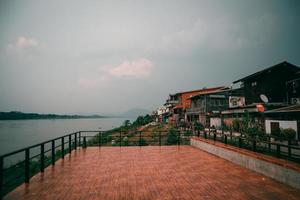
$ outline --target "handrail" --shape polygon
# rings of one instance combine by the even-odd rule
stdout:
[[[208,129],[201,131],[193,131],[195,136],[202,137],[206,139],[208,139],[216,141],[220,141],[222,142],[227,145],[227,144],[239,147],[240,148],[245,148],[255,152],[259,151],[259,152],[270,155],[270,154],[276,157],[294,161],[300,163],[300,153],[293,153],[293,150],[299,151],[300,147],[295,146],[288,144],[284,144],[273,142],[270,141],[270,137],[266,140],[259,140],[256,138],[246,138],[242,136],[244,135],[237,136],[230,134],[231,135],[226,134],[221,129],[221,133],[216,130],[217,129],[212,129],[208,128]],[[216,136],[221,136],[221,140]],[[285,152],[281,147],[285,148]]]
[[[77,133],[79,132],[75,132],[62,136],[52,139],[47,140],[44,142],[39,143],[34,145],[29,146],[15,151],[1,155],[0,154],[0,158],[3,157],[3,158],[8,156],[12,156],[11,155],[19,153],[26,150],[27,149],[29,149],[37,147],[43,144],[49,143],[49,142],[61,139],[61,138],[66,137],[70,135],[72,135]]]
[[[12,152],[1,155],[0,156],[1,157],[7,157],[12,155],[15,154],[19,153],[26,150],[27,149],[29,149],[37,147],[43,144],[49,143],[50,142],[54,140],[58,140],[66,137],[70,135],[75,135],[73,134],[84,132],[84,133],[91,132],[105,132],[103,131],[94,131],[91,130],[87,131],[79,131],[64,135],[65,136],[62,136],[52,139],[47,140],[43,142],[33,145],[17,150],[16,150]]]
[[[121,148],[123,141],[124,137],[128,137],[128,135],[122,134],[125,131],[121,131],[116,135],[108,134],[103,136],[104,133],[112,133],[107,131],[93,130],[81,130],[74,132],[68,134],[41,142],[37,144],[33,145],[8,153],[4,154],[0,156],[0,200],[8,192],[13,189],[17,186],[23,183],[29,183],[31,177],[35,174],[39,172],[43,173],[45,168],[50,165],[55,165],[55,163],[59,158],[64,159],[65,154],[71,154],[72,150],[76,150],[77,146],[85,148],[88,142],[87,138],[94,138],[100,147],[103,144],[109,144],[110,140],[107,140],[108,137],[115,138],[113,137],[119,138],[119,144]],[[4,164],[4,159],[20,153],[24,151],[24,160],[21,160],[6,168]],[[154,138],[154,136],[144,135],[142,137],[142,132],[149,132],[147,131],[139,131],[137,130],[133,133],[137,134],[129,137],[136,138],[138,139],[132,143],[136,146],[143,146],[142,138]],[[166,136],[167,131],[161,131],[157,131],[157,136],[158,141],[155,142],[160,146],[162,145],[162,138]],[[176,138],[172,144],[181,145],[181,140],[186,138],[182,138],[180,131],[177,131]],[[31,170],[31,163],[37,161],[40,162],[35,164],[40,167]],[[87,133],[98,133],[98,135],[88,136],[84,135]],[[46,144],[50,144],[49,148],[45,149]],[[6,180],[7,172],[10,179]],[[14,178],[14,182],[12,184],[12,178]],[[15,176],[19,176],[18,177],[17,181]],[[35,148],[40,147],[39,150]],[[102,140],[106,138],[106,140]]]

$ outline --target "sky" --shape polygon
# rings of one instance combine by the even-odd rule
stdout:
[[[9,0],[0,0],[0,111],[12,111],[50,113],[85,114],[118,113],[133,108],[141,108],[152,110],[162,105],[171,93],[202,88],[229,85],[234,81],[257,71],[284,61],[300,66],[300,1],[294,0],[250,0],[209,0],[205,1],[199,0],[171,0],[131,1],[127,0],[87,1],[29,0],[25,1]]]

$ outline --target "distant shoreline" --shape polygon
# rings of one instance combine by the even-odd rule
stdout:
[[[46,114],[30,113],[26,113],[13,111],[11,112],[0,112],[0,120],[22,120],[47,119],[84,119],[109,118],[115,118],[118,116],[110,116],[92,115],[66,115],[50,114]]]

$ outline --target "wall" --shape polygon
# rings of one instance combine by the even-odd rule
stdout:
[[[258,155],[253,152],[248,154],[244,153],[237,148],[235,147],[229,148],[225,148],[202,140],[197,138],[191,138],[191,145],[207,152],[215,155],[232,162],[259,173],[283,183],[291,186],[295,188],[300,189],[300,169],[298,165],[291,164],[281,160],[275,158],[269,159],[274,161],[268,161],[268,159],[261,159],[267,156],[261,155],[263,154]],[[288,167],[288,165],[292,165],[292,167]],[[232,149],[236,149],[238,150],[230,150]],[[276,163],[282,163],[281,165]],[[252,156],[251,154],[256,154]]]
[[[280,128],[284,129],[291,128],[295,130],[296,132],[296,133],[298,132],[297,123],[297,121],[295,120],[265,120],[265,127],[266,133],[271,134],[271,122],[279,122],[279,124]],[[298,135],[297,133],[296,135],[296,138],[298,141],[299,137],[298,139]]]
[[[221,127],[221,118],[213,117],[215,118],[210,118],[210,126],[212,126],[217,127],[215,128]]]

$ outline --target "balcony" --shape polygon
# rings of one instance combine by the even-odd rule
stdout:
[[[204,112],[204,108],[198,107],[191,107],[193,108],[189,108],[185,111],[187,111],[187,113],[199,113]]]

